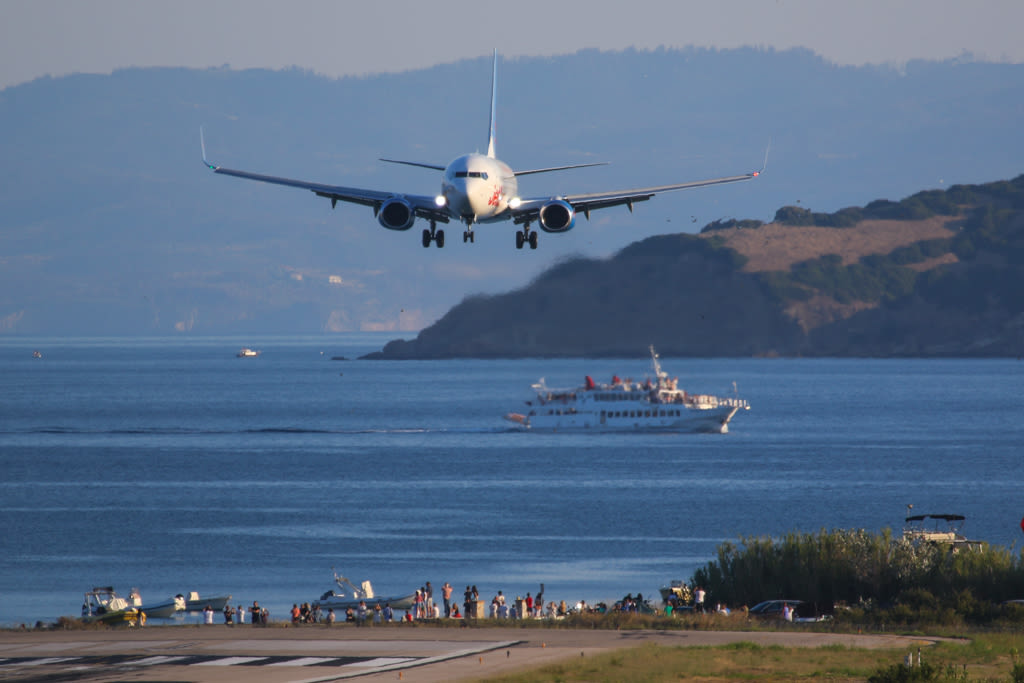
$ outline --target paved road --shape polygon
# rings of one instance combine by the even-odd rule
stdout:
[[[132,630],[34,632],[0,631],[0,680],[29,682],[90,681],[169,681],[263,683],[335,681],[358,677],[360,681],[404,681],[427,682],[472,679],[531,668],[570,657],[588,656],[649,641],[676,646],[718,645],[740,641],[795,647],[814,647],[833,644],[864,648],[910,649],[939,640],[888,635],[841,635],[800,632],[639,631],[564,630],[533,628],[449,628],[415,625],[363,628],[349,626],[285,628],[225,627],[220,625],[151,627]]]

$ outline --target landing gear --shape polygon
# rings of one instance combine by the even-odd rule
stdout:
[[[516,232],[516,249],[522,249],[524,245],[528,243],[531,249],[536,249],[538,242],[538,233],[535,231],[530,231],[529,224],[525,224],[523,230]]]
[[[443,248],[444,244],[444,230],[437,230],[435,222],[431,221],[430,228],[422,230],[422,246],[425,248],[429,248],[431,241],[435,242],[438,248]]]
[[[463,239],[464,243],[468,242],[475,243],[475,233],[471,230],[466,230],[463,234]]]

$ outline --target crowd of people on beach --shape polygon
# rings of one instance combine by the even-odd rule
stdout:
[[[446,581],[440,590],[440,600],[436,602],[433,588],[429,581],[414,591],[411,605],[406,609],[396,611],[389,601],[382,599],[365,599],[345,609],[343,615],[336,614],[333,608],[325,608],[317,601],[293,604],[288,617],[292,625],[320,624],[330,626],[340,620],[360,627],[369,623],[377,624],[442,619],[558,619],[574,614],[620,612],[648,612],[652,609],[641,594],[627,596],[610,606],[602,602],[592,606],[581,600],[570,606],[565,600],[544,602],[544,583],[537,593],[527,592],[525,597],[508,598],[502,590],[498,590],[489,601],[483,601],[476,585],[466,585],[461,604],[454,598],[454,588]],[[269,621],[269,611],[255,600],[251,607],[225,605],[223,609],[223,624],[230,625],[249,623],[254,626],[266,626]],[[214,624],[214,610],[208,604],[203,611],[203,623]]]
[[[224,625],[246,624],[246,614],[249,614],[249,623],[254,626],[266,626],[269,622],[269,610],[259,605],[258,601],[254,601],[252,607],[246,609],[240,603],[236,608],[227,603],[222,610]],[[214,624],[215,611],[212,606],[207,604],[202,611],[204,624]]]
[[[440,600],[436,602],[431,582],[426,583],[413,593],[412,604],[399,615],[388,600],[378,599],[360,600],[357,605],[346,608],[343,616],[336,614],[333,608],[325,609],[317,602],[294,603],[288,616],[292,625],[319,624],[330,626],[340,620],[360,626],[370,623],[376,624],[441,619],[489,618],[493,619],[560,618],[575,613],[606,611],[607,607],[602,603],[593,608],[582,600],[570,607],[564,600],[544,602],[544,584],[535,597],[530,591],[523,597],[509,598],[499,589],[487,603],[481,600],[480,592],[475,585],[465,587],[461,606],[454,596],[454,588],[447,582],[440,588]],[[249,623],[255,626],[265,626],[269,621],[269,611],[255,600],[251,608],[224,606],[222,622],[226,625],[245,624],[247,614]],[[214,624],[212,607],[208,606],[203,611],[203,621],[207,624]],[[636,610],[636,602],[631,599],[624,603],[623,610]]]

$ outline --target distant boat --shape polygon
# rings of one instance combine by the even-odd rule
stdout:
[[[244,347],[235,355],[240,358],[256,357],[260,355],[261,351],[250,349],[252,348]]]
[[[34,350],[33,353],[33,358],[37,359],[41,359],[42,355],[40,351],[38,350]]]

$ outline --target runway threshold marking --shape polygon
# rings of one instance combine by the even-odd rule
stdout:
[[[120,668],[170,666],[228,666],[318,668],[335,668],[335,672],[322,677],[306,679],[305,683],[325,682],[432,664],[513,646],[522,641],[484,643],[477,647],[445,652],[434,656],[418,657],[401,656],[389,657],[264,655],[260,656],[196,655],[95,655],[32,657],[12,657],[0,658],[0,671],[8,673],[20,668],[65,665],[74,665],[76,670],[97,667],[115,667]]]

